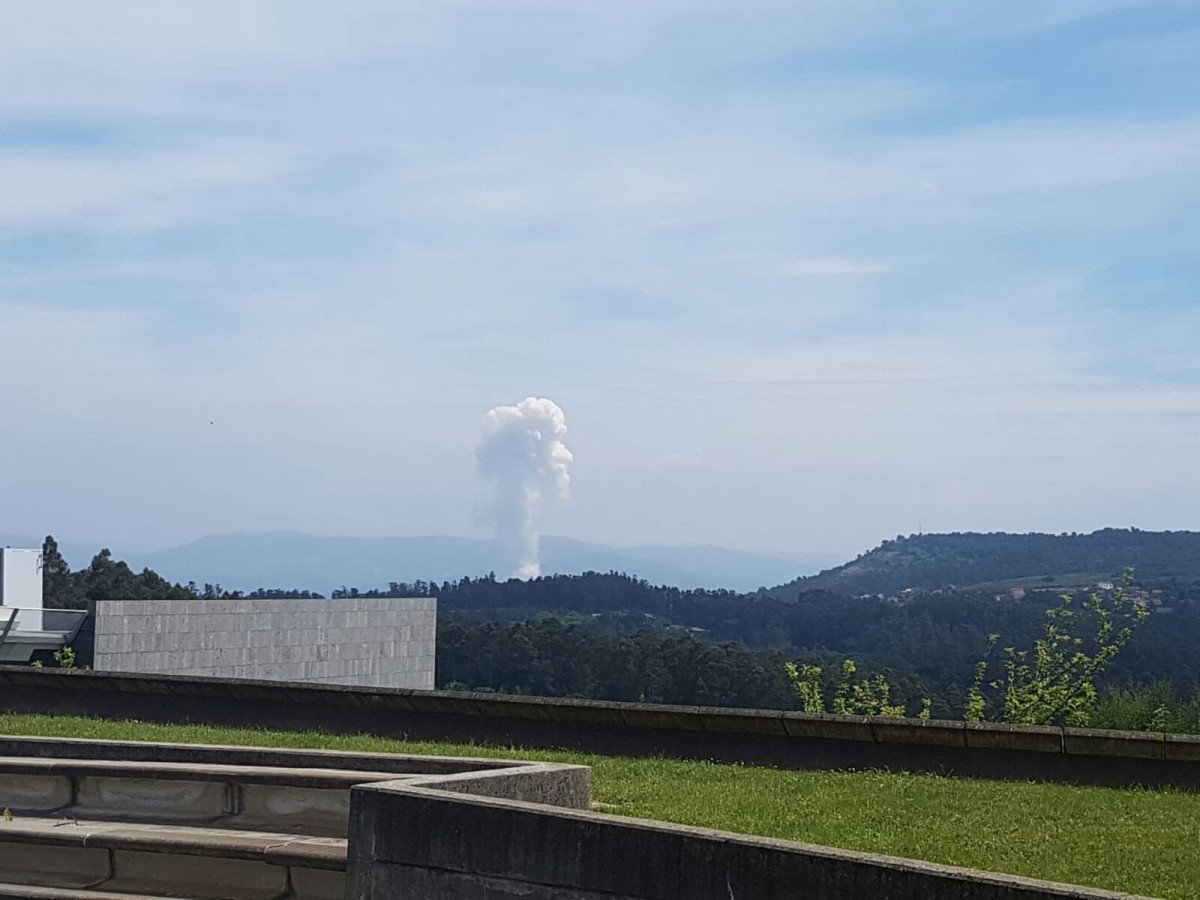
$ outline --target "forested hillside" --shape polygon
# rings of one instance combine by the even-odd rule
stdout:
[[[457,588],[439,596],[438,684],[508,692],[694,704],[788,707],[792,701],[781,672],[787,659],[823,664],[852,656],[868,671],[886,673],[898,690],[897,699],[916,712],[921,697],[934,697],[938,713],[958,716],[976,663],[986,654],[990,634],[1000,634],[1005,645],[1030,646],[1043,633],[1046,609],[1055,601],[1053,592],[1031,593],[1020,601],[982,593],[918,594],[906,603],[811,592],[792,602],[766,598],[694,596],[688,591],[649,614],[633,610],[596,609],[588,602],[597,585],[622,576],[594,576],[570,578],[557,585],[553,607],[521,608],[520,597],[508,594],[508,609],[474,609],[458,603]],[[1200,686],[1200,602],[1180,600],[1166,612],[1154,614],[1112,664],[1103,685],[1145,685],[1168,679],[1185,692]]]
[[[1016,546],[1028,546],[1043,554],[1022,570],[1119,572],[1127,561],[1143,561],[1136,583],[1158,588],[1149,620],[1106,673],[1101,686],[1146,685],[1169,679],[1183,693],[1200,687],[1200,588],[1188,550],[1198,536],[1109,531],[1076,540],[1037,535],[943,535],[894,541],[838,571],[847,579],[872,571],[888,574],[880,559],[894,562],[893,581],[847,594],[821,589],[786,591],[780,596],[658,586],[618,572],[501,581],[492,576],[445,581],[392,582],[385,591],[342,588],[334,596],[436,596],[439,610],[438,686],[603,699],[785,708],[796,703],[782,668],[787,660],[815,663],[833,672],[842,658],[854,658],[865,672],[883,673],[895,688],[894,700],[916,713],[923,698],[932,698],[935,714],[960,716],[974,666],[987,651],[990,634],[1002,635],[1003,644],[1027,647],[1043,632],[1046,610],[1056,602],[1060,588],[1037,579],[1021,597],[1001,588],[941,590],[946,571],[959,581],[1012,578]],[[208,598],[227,595],[218,585],[174,585],[149,570],[137,573],[102,550],[86,569],[71,573],[51,537],[44,546],[46,595],[49,606],[79,606],[104,598]],[[915,590],[899,600],[875,596],[915,582],[895,573],[925,570],[936,590]],[[304,589],[264,588],[248,596],[316,596]]]
[[[1087,573],[1118,578],[1125,568],[1132,566],[1142,575],[1190,581],[1200,576],[1200,532],[1151,532],[1134,529],[1105,529],[1089,534],[1064,534],[956,533],[898,537],[846,564],[806,577],[799,578],[764,593],[790,599],[803,591],[819,589],[852,595],[897,593],[905,589],[932,590],[997,581]]]

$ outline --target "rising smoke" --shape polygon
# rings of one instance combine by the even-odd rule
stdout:
[[[485,417],[482,437],[476,450],[479,472],[492,482],[495,489],[493,511],[496,536],[514,561],[514,577],[528,579],[540,576],[537,520],[542,499],[565,500],[569,493],[572,455],[563,442],[567,429],[564,413],[558,405],[547,399],[530,397],[513,406],[499,406],[489,410]]]

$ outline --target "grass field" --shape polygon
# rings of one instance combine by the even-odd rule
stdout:
[[[447,755],[478,755],[581,763],[593,767],[594,798],[605,812],[914,858],[1167,898],[1200,898],[1200,795],[1164,790],[1127,790],[1043,784],[960,780],[924,775],[805,772],[645,758],[618,758],[575,753],[389,740],[381,738],[196,726],[173,726],[82,718],[0,714],[0,734],[231,744]]]
[[[978,591],[982,592],[1003,591],[1016,587],[1034,590],[1072,591],[1085,591],[1104,581],[1120,584],[1123,576],[1123,570],[1098,570],[1089,572],[1063,573],[1046,578],[1041,576],[1031,576],[973,584],[959,587],[963,592]],[[1144,563],[1136,567],[1135,582],[1147,587],[1161,586],[1157,583],[1169,579],[1187,582],[1200,579],[1200,568],[1195,569],[1184,566],[1171,566],[1149,563]]]
[[[1004,591],[1018,587],[1034,590],[1075,591],[1088,590],[1101,581],[1120,583],[1122,573],[1098,571],[1094,572],[1070,573],[1053,576],[1048,580],[1039,576],[1031,576],[1012,579],[986,582],[963,587],[962,591],[979,591],[983,592]]]

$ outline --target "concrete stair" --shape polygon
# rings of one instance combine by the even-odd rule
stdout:
[[[131,894],[78,889],[67,889],[5,883],[0,882],[0,900],[178,900],[178,898],[157,897],[145,894]]]
[[[235,765],[0,757],[0,806],[18,814],[66,818],[207,825],[213,827],[345,837],[349,813],[349,791],[352,785],[413,777],[384,772]]]
[[[10,883],[112,895],[185,897],[194,900],[341,900],[344,894],[345,840],[339,839],[183,826],[27,818],[0,823],[0,871]]]
[[[344,895],[350,786],[405,778],[399,773],[317,768],[55,758],[0,757],[0,807],[10,814],[0,819],[0,900],[11,897],[83,900],[186,898],[190,900],[340,900]]]

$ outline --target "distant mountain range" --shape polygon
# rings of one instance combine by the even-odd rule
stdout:
[[[221,584],[224,589],[291,588],[316,590],[327,595],[340,586],[368,589],[387,586],[389,581],[446,581],[493,572],[504,578],[510,567],[496,541],[451,537],[324,537],[284,531],[208,536],[175,548],[145,553],[123,553],[118,545],[111,548],[116,557],[125,559],[136,572],[147,566],[171,581]],[[542,569],[546,574],[621,571],[656,583],[688,588],[727,588],[745,592],[792,577],[798,572],[814,572],[835,561],[827,556],[776,557],[705,546],[648,546],[620,548],[545,535],[541,542]],[[59,547],[74,569],[85,567],[98,548],[63,544]],[[40,546],[41,538],[0,536],[0,545]]]
[[[826,569],[837,560],[815,555],[788,557],[755,554],[708,546],[660,546],[616,547],[551,536],[541,538],[542,569],[547,574],[578,574],[586,571],[623,572],[657,584],[686,588],[725,588],[793,599],[802,591],[822,590],[849,595],[897,593],[907,588],[930,590],[1091,572],[1102,578],[1119,578],[1124,567],[1133,566],[1140,577],[1200,579],[1200,533],[1105,529],[1089,534],[962,533],[917,535],[889,540],[852,561]],[[224,589],[295,588],[329,593],[340,586],[368,589],[385,586],[391,581],[453,581],[494,572],[503,579],[510,567],[496,541],[451,537],[325,537],[282,531],[208,536],[171,549],[142,553],[123,553],[119,545],[110,549],[137,571],[147,566],[171,581],[220,584]],[[74,569],[85,567],[98,548],[65,541],[59,547]],[[0,546],[40,546],[41,538],[0,535]]]
[[[1074,573],[1093,573],[1098,577],[1119,579],[1125,567],[1134,567],[1139,577],[1200,579],[1200,532],[1153,532],[1130,529],[1104,529],[1088,534],[1061,534],[959,533],[912,536],[887,541],[852,561],[811,576],[799,577],[763,593],[791,600],[803,591],[822,590],[851,595],[897,593],[907,588],[932,590],[1030,578],[1055,578]]]

